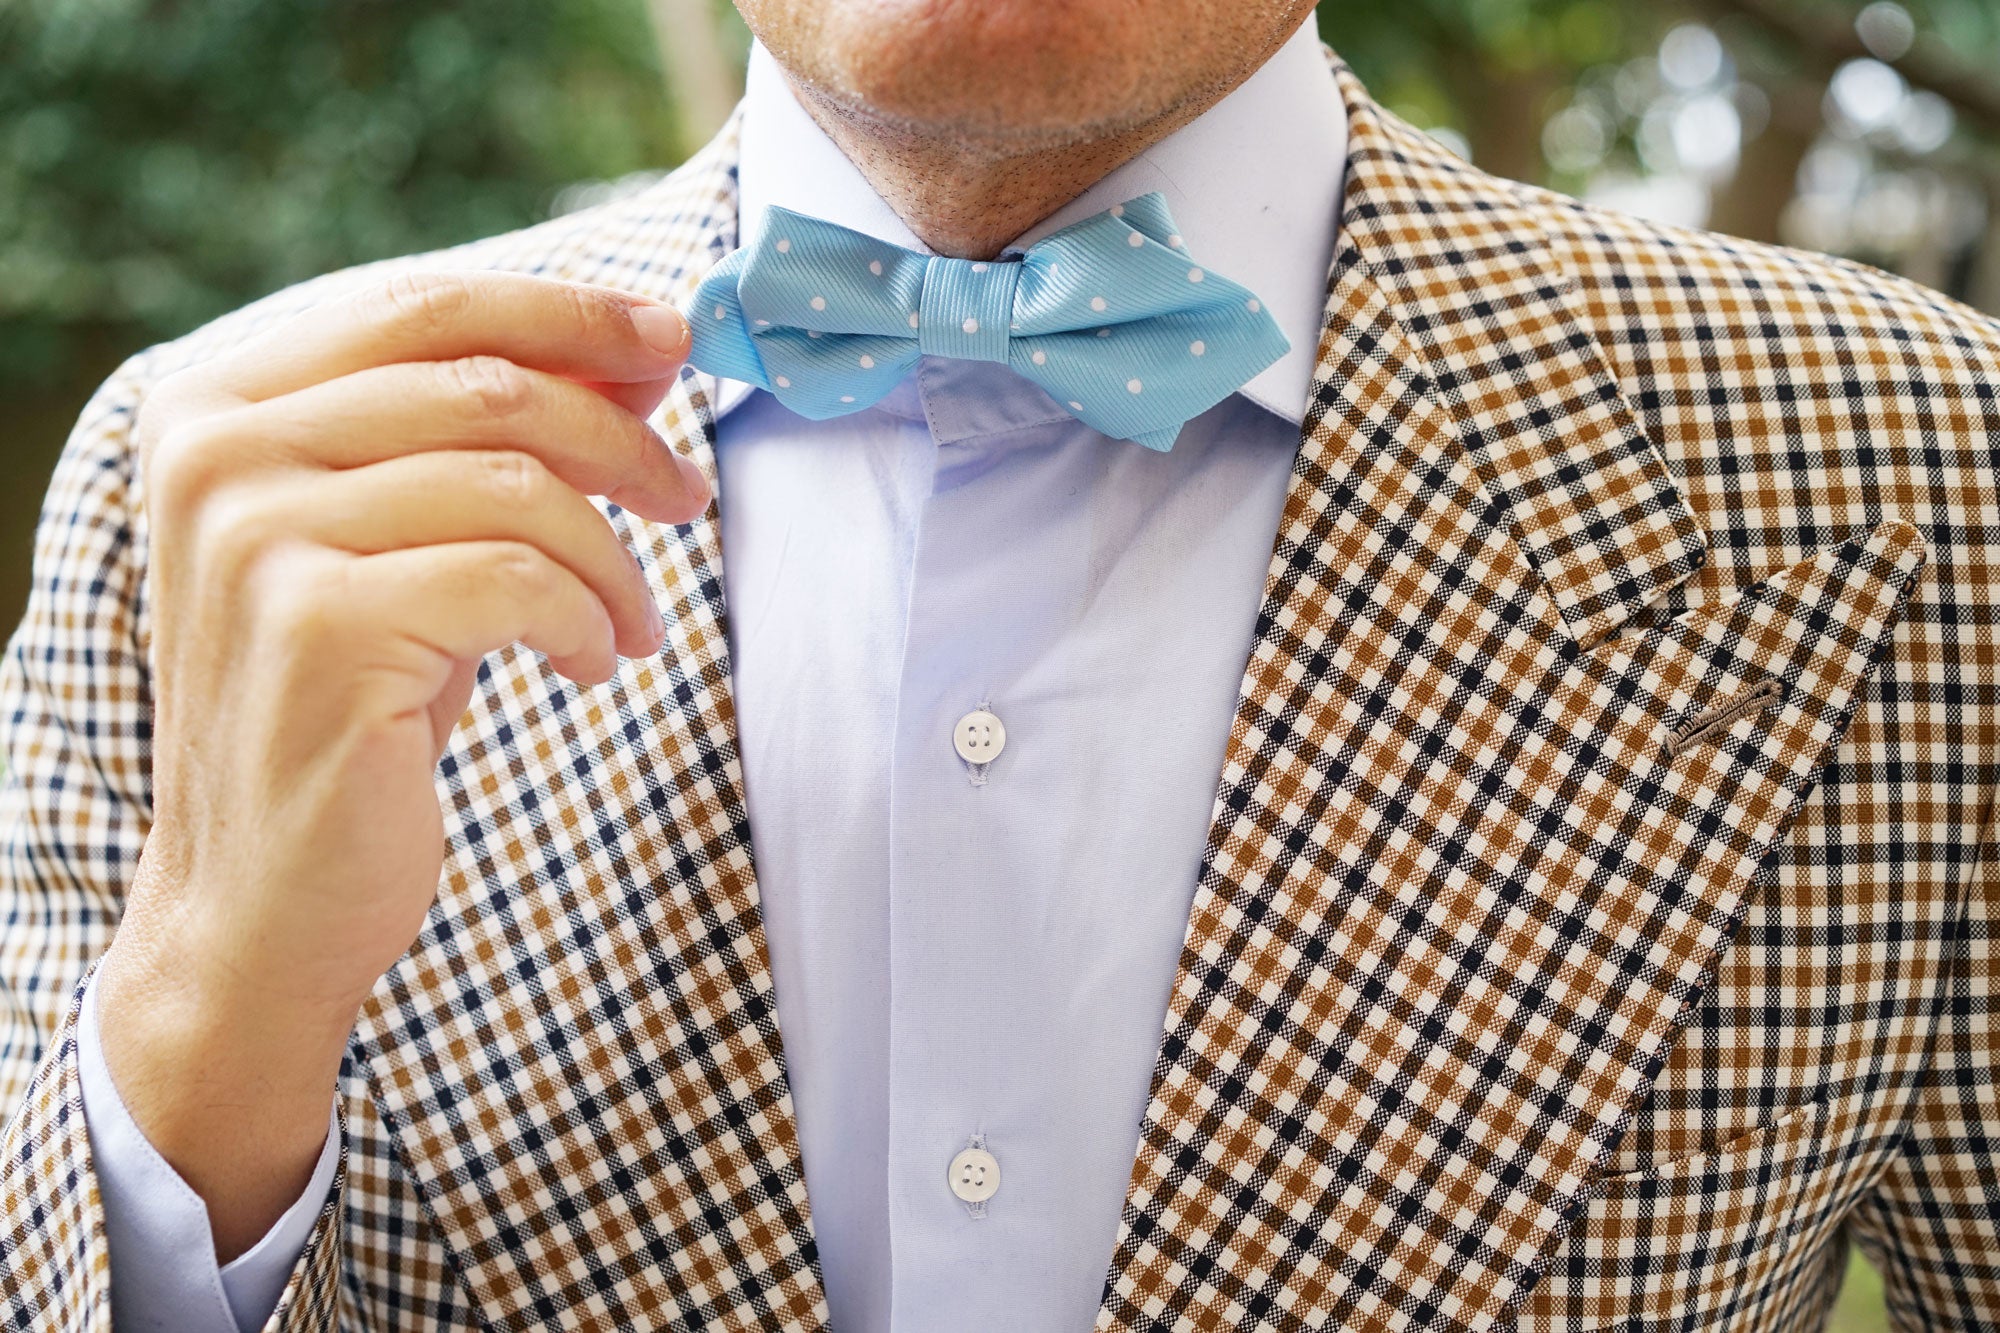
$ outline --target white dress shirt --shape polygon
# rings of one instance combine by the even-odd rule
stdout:
[[[1293,346],[1287,355],[1188,426],[1165,455],[1097,434],[1002,365],[927,358],[875,408],[823,422],[801,420],[764,392],[726,381],[716,403],[722,553],[747,808],[810,1201],[834,1328],[850,1333],[1003,1327],[1026,1332],[1088,1329],[1101,1295],[1313,368],[1344,168],[1346,115],[1310,22],[1233,94],[1019,238],[1015,247],[1143,192],[1162,191],[1191,257],[1258,293]],[[201,1202],[146,1145],[110,1084],[86,1002],[82,1091],[107,1214],[119,1327],[190,1333],[260,1325],[304,1242],[334,1167],[332,1138],[312,1187],[252,1252],[216,1270]],[[928,253],[798,104],[761,46],[751,54],[741,143],[739,217],[747,238],[768,205],[786,206]],[[956,743],[969,713],[997,717],[1005,739],[968,761]]]

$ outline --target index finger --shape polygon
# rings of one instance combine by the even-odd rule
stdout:
[[[685,320],[670,306],[615,288],[502,271],[441,269],[403,272],[301,312],[212,359],[198,370],[210,387],[248,402],[262,401],[362,370],[400,362],[445,360],[493,354],[531,368],[605,386],[667,380],[678,373],[691,342]]]

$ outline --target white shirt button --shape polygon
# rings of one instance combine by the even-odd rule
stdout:
[[[968,1147],[957,1154],[951,1161],[949,1169],[949,1182],[951,1190],[958,1199],[968,1203],[983,1203],[997,1193],[1000,1181],[999,1164],[994,1156],[983,1148]]]
[[[996,715],[982,708],[965,714],[956,724],[953,735],[954,746],[959,756],[969,763],[980,764],[990,762],[1003,751],[1006,741],[1005,727]]]

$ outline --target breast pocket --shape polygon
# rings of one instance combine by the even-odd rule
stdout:
[[[1791,1111],[1710,1151],[1605,1176],[1520,1311],[1518,1328],[1551,1333],[1661,1333],[1734,1327],[1781,1265],[1796,1227],[1802,1191],[1822,1154],[1830,1106],[1823,1099]]]

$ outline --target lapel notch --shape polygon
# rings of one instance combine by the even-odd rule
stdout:
[[[1347,105],[1361,108],[1349,177],[1359,198],[1342,223],[1364,263],[1377,276],[1483,484],[1504,510],[1516,541],[1544,582],[1571,636],[1583,647],[1595,645],[1641,608],[1688,578],[1706,560],[1706,533],[1624,397],[1598,345],[1573,308],[1572,279],[1558,268],[1519,186],[1476,172],[1422,133],[1377,111],[1350,71],[1335,65]]]

